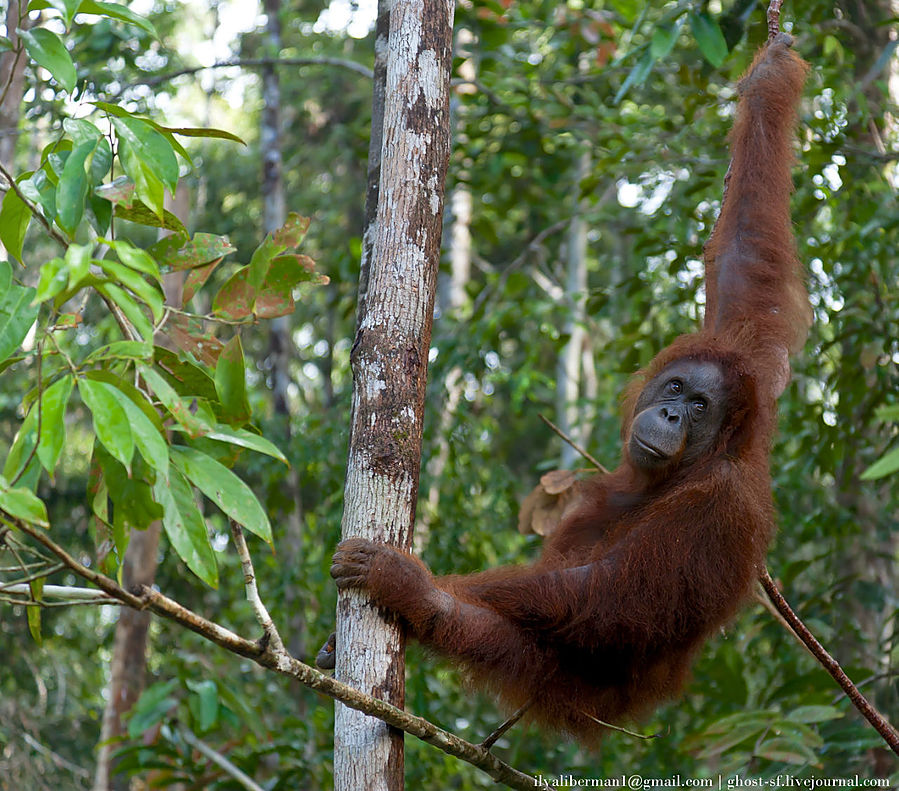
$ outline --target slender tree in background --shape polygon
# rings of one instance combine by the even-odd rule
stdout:
[[[21,51],[19,29],[28,27],[28,16],[22,13],[26,3],[22,0],[8,0],[6,15],[6,36],[12,48],[0,55],[0,162],[8,170],[12,170],[15,150],[19,135],[19,123],[25,80],[25,66],[27,59]]]
[[[440,251],[444,188],[450,147],[449,86],[452,51],[453,3],[449,0],[397,0],[390,9],[380,174],[375,228],[366,229],[372,244],[367,284],[352,356],[354,380],[351,430],[342,532],[344,537],[361,536],[409,549],[411,544],[418,488],[427,364]],[[353,591],[339,596],[337,622],[337,678],[403,707],[404,700],[404,669],[402,636],[395,624],[386,624],[370,604]],[[334,757],[335,789],[342,791],[361,789],[400,789],[403,785],[403,742],[401,732],[389,729],[384,723],[338,704],[336,708]]]

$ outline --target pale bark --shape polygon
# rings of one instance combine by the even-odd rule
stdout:
[[[395,0],[390,9],[380,174],[375,227],[367,229],[371,246],[367,288],[351,359],[354,373],[353,407],[342,536],[361,536],[409,549],[418,488],[426,375],[440,246],[445,177],[449,153],[449,85],[453,4],[451,0]],[[402,707],[404,698],[403,643],[396,624],[386,624],[361,594],[352,590],[338,596],[336,677],[354,687]],[[338,704],[336,708],[334,757],[335,791],[396,791],[403,786],[403,735],[383,722]]]
[[[557,412],[559,429],[580,445],[584,445],[588,433],[582,410],[577,407],[582,385],[582,368],[586,339],[584,308],[587,285],[587,224],[585,219],[583,202],[580,198],[580,183],[588,175],[590,166],[590,154],[585,149],[577,160],[574,194],[576,209],[570,224],[567,243],[567,273],[565,293],[565,303],[570,306],[570,313],[565,325],[565,332],[570,336],[560,356],[557,366]],[[561,465],[564,469],[575,464],[580,456],[569,443],[562,443]]]

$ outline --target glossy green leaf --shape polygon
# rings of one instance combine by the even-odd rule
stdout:
[[[65,288],[69,279],[69,272],[65,260],[57,257],[43,264],[40,269],[40,277],[34,299],[34,303],[40,303],[53,298]]]
[[[91,246],[72,243],[66,250],[65,259],[67,265],[68,275],[68,283],[69,287],[75,287],[89,274],[91,262]]]
[[[113,116],[111,120],[120,139],[126,141],[128,146],[141,162],[152,170],[174,195],[178,179],[178,166],[176,157],[169,142],[150,123],[134,117],[119,117]]]
[[[894,448],[880,459],[867,468],[859,477],[863,480],[875,480],[881,478],[899,471],[899,448]]]
[[[115,216],[132,222],[150,227],[160,228],[173,231],[178,234],[187,235],[186,228],[178,217],[164,208],[161,217],[139,200],[133,200],[128,207],[120,204],[115,207]]]
[[[41,624],[41,608],[38,606],[30,606],[26,608],[27,619],[30,633],[33,639],[38,645],[42,645]],[[46,580],[43,576],[28,582],[32,599],[37,602],[42,601],[43,588]]]
[[[45,28],[35,28],[30,30],[18,30],[19,35],[25,43],[25,48],[30,58],[48,71],[64,90],[70,93],[74,90],[77,76],[73,61],[62,40],[57,34]]]
[[[211,430],[210,425],[190,411],[189,404],[185,402],[163,376],[153,368],[145,364],[139,364],[138,369],[147,384],[176,421],[186,430],[189,436],[194,437],[203,436]]]
[[[7,359],[19,347],[36,319],[38,314],[38,306],[32,304],[36,292],[33,288],[21,286],[12,281],[12,272],[9,262],[0,261],[0,361]]]
[[[6,478],[0,477],[0,509],[14,517],[45,528],[50,528],[45,505],[33,492],[24,487],[11,487]]]
[[[104,16],[131,24],[140,28],[149,34],[154,38],[158,39],[158,34],[153,25],[149,20],[134,12],[126,6],[117,3],[107,2],[100,0],[81,0],[78,12]]]
[[[134,440],[128,415],[119,403],[113,386],[107,383],[81,378],[78,383],[79,391],[84,402],[92,413],[94,430],[97,437],[111,455],[130,471],[134,447]]]
[[[96,142],[85,142],[75,148],[68,156],[57,189],[57,224],[72,237],[82,217],[89,187],[87,168],[88,159],[96,148]]]
[[[215,388],[222,406],[223,416],[226,422],[237,424],[246,423],[250,417],[250,409],[246,386],[246,377],[244,357],[239,334],[235,335],[223,348],[219,356],[215,371]]]
[[[149,418],[128,395],[112,385],[108,385],[108,390],[112,393],[127,416],[135,444],[141,455],[160,475],[163,480],[167,478],[169,470],[168,444],[160,432]]]
[[[154,258],[145,251],[122,240],[105,240],[116,252],[119,258],[125,265],[134,270],[151,276],[161,284],[161,276],[159,268]]]
[[[144,360],[151,359],[153,354],[153,347],[151,343],[139,341],[117,341],[101,347],[93,352],[85,359],[86,364],[105,360],[116,359],[131,360]]]
[[[37,455],[42,465],[48,472],[52,473],[57,464],[66,440],[65,414],[73,386],[74,381],[72,376],[66,376],[49,386],[42,394],[40,401],[40,437],[37,448]]]
[[[22,251],[25,237],[32,215],[31,211],[25,203],[14,190],[10,189],[6,193],[0,206],[0,241],[13,257],[18,261],[22,262]]]
[[[701,52],[708,62],[716,68],[722,65],[728,55],[728,47],[720,28],[714,18],[707,12],[690,12],[689,17],[690,26]]]
[[[202,681],[187,680],[186,685],[194,694],[188,700],[191,711],[196,720],[198,729],[203,734],[215,725],[218,719],[219,705],[218,687],[216,683],[208,678]]]
[[[285,463],[289,464],[287,459],[277,446],[265,438],[244,429],[217,424],[212,430],[206,434],[206,438],[219,441],[253,450],[265,454]]]
[[[126,140],[120,138],[118,150],[119,157],[126,174],[130,177],[134,184],[136,194],[144,204],[160,218],[164,217],[164,185],[150,166],[144,163]]]
[[[271,528],[266,512],[251,489],[230,470],[206,454],[187,446],[171,446],[170,453],[172,462],[200,491],[226,514],[248,530],[270,544],[272,540]]]
[[[218,579],[215,555],[210,544],[206,524],[197,506],[192,490],[184,476],[177,470],[172,469],[167,483],[159,478],[154,487],[154,495],[163,508],[163,527],[172,546],[178,555],[197,576],[213,588],[217,587]]]
[[[155,322],[159,322],[164,314],[164,296],[159,287],[144,280],[139,274],[117,262],[107,259],[103,259],[98,262],[103,271],[112,279],[125,286],[149,307]]]
[[[146,342],[152,342],[153,334],[153,326],[137,303],[121,288],[111,283],[101,283],[96,286],[98,292],[105,296],[117,305],[128,320]]]

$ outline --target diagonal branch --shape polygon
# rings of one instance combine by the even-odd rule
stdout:
[[[113,598],[134,609],[147,609],[190,630],[230,652],[250,659],[261,666],[298,681],[308,687],[374,717],[482,770],[497,782],[522,791],[529,791],[535,787],[533,777],[523,773],[502,761],[483,747],[469,742],[419,716],[413,715],[384,701],[361,692],[301,662],[282,649],[276,650],[265,636],[259,641],[251,641],[214,622],[186,608],[176,601],[147,586],[141,586],[132,592],[127,591],[110,578],[86,567],[59,546],[42,530],[4,513],[4,520],[43,545],[75,573],[93,583]]]

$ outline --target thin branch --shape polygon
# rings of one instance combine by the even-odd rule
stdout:
[[[373,73],[371,69],[363,64],[351,60],[332,57],[302,57],[298,58],[236,58],[205,66],[189,67],[155,76],[133,83],[125,87],[133,87],[137,85],[143,85],[153,87],[181,76],[190,75],[207,70],[235,67],[254,68],[270,66],[306,66],[310,65],[335,66],[349,70],[369,79],[373,79]],[[120,95],[125,89],[124,87],[113,95]]]
[[[533,705],[535,701],[533,698],[523,705],[517,710],[504,722],[482,741],[480,746],[486,750],[491,749],[498,739],[517,723]]]
[[[272,619],[259,594],[253,565],[242,528],[235,520],[229,519],[234,543],[243,571],[247,599],[253,609],[255,615],[263,630],[264,636],[274,652],[285,652],[284,644]]]
[[[878,732],[894,752],[899,756],[899,733],[872,705],[852,682],[836,660],[829,654],[796,614],[779,591],[765,567],[758,578],[774,606],[787,622],[795,635],[809,650],[845,692],[856,708]]]
[[[137,595],[126,591],[113,580],[84,566],[58,545],[41,529],[7,515],[6,519],[17,528],[39,542],[82,578],[87,579],[124,604],[138,610],[148,609],[160,616],[184,626],[202,637],[231,652],[252,660],[261,666],[297,680],[307,687],[340,701],[350,707],[375,717],[482,770],[496,781],[522,791],[531,791],[534,787],[534,779],[502,761],[481,746],[468,742],[421,717],[411,714],[384,701],[361,692],[297,660],[284,650],[275,651],[267,640],[250,641],[192,611],[148,586],[139,586]]]
[[[780,31],[780,13],[783,0],[771,0],[768,7],[767,12],[768,38],[769,42],[773,40]]]
[[[225,773],[249,791],[264,791],[264,789],[224,756],[202,741],[189,728],[179,724],[178,730],[184,741],[222,769]]]
[[[24,194],[19,187],[11,173],[0,162],[0,175],[8,182],[9,186],[26,206],[34,217],[42,224],[50,237],[66,250],[70,243],[58,232],[41,212],[37,208]]]
[[[46,756],[56,767],[67,771],[76,776],[86,779],[90,779],[90,773],[82,767],[72,763],[36,740],[29,734],[25,732],[22,737],[26,744],[39,753]]]
[[[100,590],[80,587],[53,585],[45,585],[41,592],[42,598],[59,599],[63,603],[122,604],[119,600]],[[18,582],[0,586],[0,594],[32,596],[30,585],[26,582]],[[16,602],[24,605],[29,602]]]
[[[587,451],[580,446],[570,437],[551,421],[542,414],[538,413],[538,417],[552,430],[575,450],[584,458],[596,467],[601,473],[609,474],[609,470]]]

